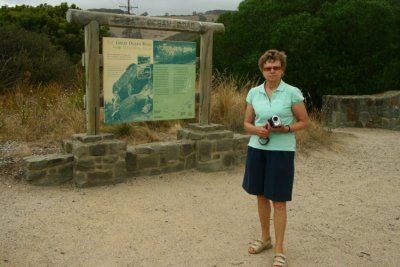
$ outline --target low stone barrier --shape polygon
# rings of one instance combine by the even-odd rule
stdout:
[[[218,171],[232,168],[234,163],[234,154],[233,147],[234,149],[233,132],[224,130],[223,125],[209,125],[189,124],[187,128],[179,130],[177,138],[184,140],[191,140],[196,142],[196,168],[201,171]]]
[[[400,130],[400,91],[389,91],[381,94],[353,96],[335,95],[327,95],[323,97],[323,118],[327,126],[334,128],[339,127],[351,127],[374,128],[381,128],[395,130]]]
[[[36,185],[54,185],[63,183],[72,179],[73,177],[73,168],[74,158],[72,154],[49,154],[51,155],[39,156],[33,156],[25,157],[23,161],[24,176],[26,180]]]
[[[127,148],[126,162],[127,176],[132,177],[147,175],[157,175],[163,173],[175,172],[193,168],[196,164],[195,151],[195,142],[170,141],[172,142],[165,142],[151,143],[135,146],[131,146]]]
[[[127,146],[126,142],[114,139],[112,134],[89,135],[83,134],[74,134],[70,140],[63,141],[63,154],[58,154],[42,156],[31,156],[23,159],[25,179],[36,185],[55,185],[69,181],[73,181],[77,187],[85,187],[120,183],[134,177],[146,175],[158,175],[164,173],[176,172],[194,168],[200,171],[219,171],[231,169],[236,165],[244,163],[246,158],[247,146],[249,139],[249,135],[234,134],[230,131],[224,130],[223,126],[214,124],[210,125],[189,124],[187,128],[179,130],[176,141],[147,143],[134,146]]]

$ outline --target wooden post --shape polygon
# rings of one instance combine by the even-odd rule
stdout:
[[[213,32],[214,31],[210,30],[201,35],[200,60],[200,71],[199,84],[200,92],[199,115],[199,124],[204,125],[208,125],[210,122],[211,95],[212,73],[212,65],[213,43]]]
[[[99,25],[97,21],[92,21],[85,26],[85,59],[86,81],[86,107],[87,129],[87,135],[96,135],[100,134],[99,129],[99,110],[100,106],[99,95],[99,71],[100,73],[99,64]]]

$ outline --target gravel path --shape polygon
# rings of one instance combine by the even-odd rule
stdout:
[[[273,250],[250,256],[247,252],[247,242],[260,236],[257,216],[255,198],[246,194],[241,188],[243,165],[231,171],[211,173],[202,173],[193,170],[158,176],[140,177],[119,185],[79,189],[70,184],[54,187],[35,187],[19,179],[18,157],[26,153],[39,152],[27,144],[1,143],[0,176],[0,266],[251,266],[270,266],[273,255]],[[321,148],[296,154],[296,174],[293,201],[288,204],[289,216],[286,238],[286,253],[291,267],[314,266],[400,266],[400,132],[376,129],[345,129],[334,130],[336,144],[329,149]]]

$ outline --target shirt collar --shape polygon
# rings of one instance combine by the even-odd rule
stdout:
[[[281,80],[279,85],[276,90],[277,91],[283,91],[286,84],[283,80]],[[260,93],[264,94],[265,96],[266,94],[265,89],[265,85],[266,81],[264,81],[260,86]]]

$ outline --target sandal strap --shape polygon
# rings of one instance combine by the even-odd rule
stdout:
[[[276,265],[283,266],[284,263],[285,265],[285,260],[278,258],[274,260],[274,264],[272,265]]]
[[[269,240],[264,241],[260,239],[256,239],[251,242],[250,243],[251,246],[263,246],[269,242]]]
[[[250,243],[250,247],[254,249],[254,250],[258,250],[265,244],[260,240],[255,240]]]
[[[276,253],[274,257],[274,260],[272,265],[275,266],[285,266],[286,262],[286,256],[284,254],[280,253]]]
[[[284,254],[280,253],[276,253],[274,257],[275,258],[281,258],[285,260],[286,258],[286,256]]]
[[[258,244],[262,244],[265,242],[261,241],[263,240],[257,239],[252,242]]]

